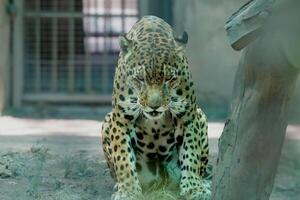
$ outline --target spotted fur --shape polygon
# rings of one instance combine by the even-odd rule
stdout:
[[[209,183],[203,178],[208,161],[208,151],[207,122],[206,117],[197,104],[190,70],[184,51],[187,40],[186,32],[181,39],[175,38],[171,26],[161,19],[153,16],[146,16],[136,23],[126,35],[120,38],[121,50],[115,75],[112,100],[113,110],[106,116],[102,129],[102,138],[104,154],[111,173],[116,182],[117,192],[113,195],[112,200],[127,200],[139,198],[142,194],[143,188],[148,187],[155,182],[161,182],[171,185],[179,185],[181,195],[188,199],[210,199]]]

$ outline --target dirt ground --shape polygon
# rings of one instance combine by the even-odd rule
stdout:
[[[24,119],[9,117],[0,117],[0,200],[29,200],[33,199],[54,200],[109,200],[112,193],[114,184],[107,169],[102,153],[100,139],[100,132],[101,122],[93,120],[42,120]],[[300,200],[300,126],[289,126],[287,137],[285,142],[276,180],[272,195],[270,200]],[[217,153],[217,140],[223,128],[223,123],[209,123],[211,157],[215,160]],[[162,190],[158,193],[148,193],[147,199],[163,199],[170,200],[176,198],[167,191]]]

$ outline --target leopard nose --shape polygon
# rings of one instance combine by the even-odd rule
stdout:
[[[152,91],[152,92],[147,95],[149,95],[148,98],[148,106],[154,110],[160,107],[161,106],[162,98],[160,92]]]
[[[156,110],[160,107],[157,105],[153,106],[149,106],[152,108],[150,109]]]

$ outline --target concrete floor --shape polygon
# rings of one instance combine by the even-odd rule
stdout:
[[[113,182],[110,178],[108,173],[104,173],[106,166],[103,162],[103,155],[100,142],[101,122],[94,120],[82,120],[26,119],[4,116],[0,118],[0,154],[5,155],[9,152],[28,152],[32,151],[32,147],[38,144],[46,146],[52,156],[48,163],[53,162],[55,167],[45,166],[46,171],[53,171],[51,176],[59,177],[63,174],[62,169],[66,167],[66,164],[62,165],[58,163],[64,162],[64,158],[84,153],[84,160],[94,160],[89,164],[92,166],[98,166],[98,170],[94,169],[96,175],[94,179],[88,178],[80,179],[80,174],[71,181],[61,178],[61,183],[68,185],[72,185],[72,187],[65,187],[54,194],[69,195],[70,199],[93,199],[95,194],[98,199],[108,200],[112,190]],[[299,158],[300,154],[300,126],[294,125],[288,127],[286,139],[276,181],[271,200],[278,200],[283,199],[294,200],[300,200],[300,162]],[[8,180],[0,179],[0,188],[3,188],[0,192],[0,199],[8,200],[13,199],[25,199],[21,192],[27,191],[20,178],[16,181],[13,177]],[[209,133],[211,154],[216,158],[217,152],[217,141],[221,134],[223,127],[223,123],[209,123]],[[92,196],[79,197],[71,196],[72,188],[81,188],[84,183],[87,189],[93,192]],[[20,197],[10,196],[15,194],[15,187],[20,191]],[[44,196],[40,199],[60,199],[56,196],[51,198],[49,194],[47,198]],[[98,189],[93,189],[95,186],[90,183],[96,181]],[[41,190],[46,190],[50,183],[44,183],[45,187]],[[79,165],[79,169],[83,163],[74,163]],[[99,175],[97,171],[102,171]],[[10,184],[14,184],[13,189]],[[66,196],[61,198],[66,200]],[[89,193],[84,190],[83,193]],[[52,189],[49,193],[53,192]]]

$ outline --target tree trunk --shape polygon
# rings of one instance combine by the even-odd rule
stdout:
[[[298,71],[287,59],[282,49],[282,45],[279,34],[274,33],[270,34],[265,34],[248,46],[243,53],[236,76],[233,99],[230,116],[226,123],[221,137],[219,140],[219,154],[213,180],[213,200],[268,200],[271,193],[285,135],[287,124],[287,108],[297,79]]]

